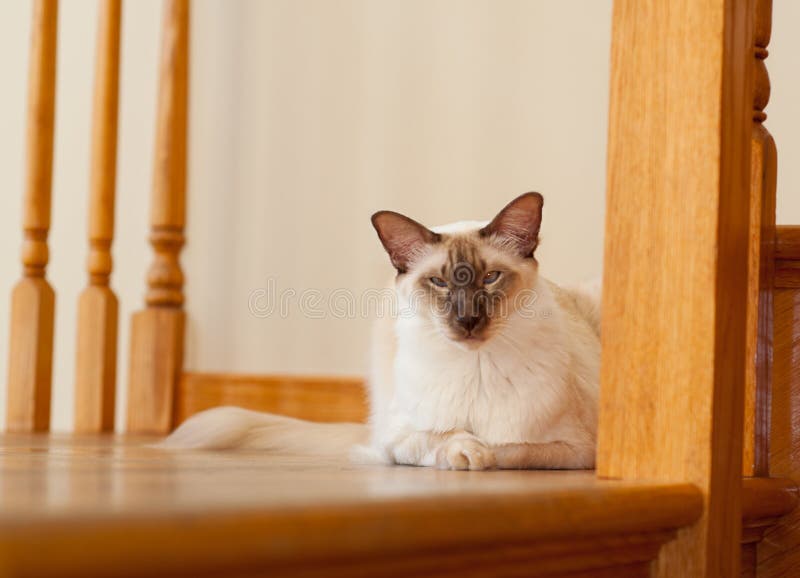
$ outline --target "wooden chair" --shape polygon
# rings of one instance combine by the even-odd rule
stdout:
[[[54,293],[47,281],[55,80],[57,0],[36,0],[31,58],[22,278],[13,292],[6,434],[0,445],[0,572],[12,576],[242,575],[441,576],[656,576],[667,577],[790,576],[800,565],[800,510],[795,510],[800,455],[800,227],[775,227],[776,147],[764,124],[770,86],[765,62],[771,27],[771,0],[616,0],[614,4],[609,132],[600,427],[597,472],[444,472],[405,468],[358,468],[332,461],[246,454],[166,454],[142,446],[140,434],[165,434],[194,412],[225,403],[321,421],[362,421],[366,415],[362,382],[322,377],[203,375],[183,372],[183,275],[178,258],[184,241],[189,42],[189,0],[165,1],[150,236],[154,257],[148,274],[145,307],[133,316],[129,361],[127,435],[47,436],[50,410]],[[113,431],[116,383],[117,301],[111,287],[121,0],[101,0],[95,88],[87,287],[80,298],[77,355],[75,431],[99,435]]]

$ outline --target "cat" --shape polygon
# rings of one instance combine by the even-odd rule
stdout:
[[[489,222],[460,222],[430,229],[402,214],[384,210],[373,215],[372,222],[395,270],[394,289],[403,314],[377,319],[373,345],[370,382],[370,424],[320,424],[230,407],[214,408],[190,418],[162,443],[165,448],[242,448],[316,455],[344,455],[350,448],[361,446],[358,458],[387,463],[455,469],[526,468],[581,469],[594,467],[597,425],[600,351],[600,293],[597,284],[565,289],[539,276],[536,256],[543,205],[543,195],[531,192],[515,198]]]

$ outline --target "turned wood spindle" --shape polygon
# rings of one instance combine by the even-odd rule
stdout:
[[[765,62],[771,33],[772,13],[772,0],[756,0],[754,30],[753,122],[751,146],[750,225],[748,260],[749,275],[748,289],[744,439],[743,474],[747,476],[768,476],[768,464],[772,369],[774,253],[776,212],[776,177],[777,155],[775,142],[763,123],[767,116],[764,111],[770,97],[770,82]]]
[[[140,433],[167,433],[174,423],[173,397],[182,366],[184,328],[183,295],[183,274],[180,267],[179,254],[184,243],[189,44],[189,0],[168,0],[165,4],[159,86],[153,191],[151,202],[151,227],[150,242],[154,251],[154,259],[147,276],[146,308],[134,314],[132,321],[127,430]]]
[[[45,431],[49,430],[55,294],[45,277],[49,256],[47,241],[50,226],[56,65],[58,0],[37,0],[34,5],[30,59],[27,129],[27,172],[23,205],[23,227],[24,237],[22,251],[23,276],[12,292],[7,415],[7,430],[16,432]]]
[[[89,253],[87,263],[88,285],[81,294],[79,302],[75,397],[75,430],[81,432],[105,432],[114,430],[117,340],[118,300],[109,286],[112,267],[111,247],[114,233],[114,218],[116,171],[121,0],[101,0],[99,12],[93,111],[92,154],[89,211]]]

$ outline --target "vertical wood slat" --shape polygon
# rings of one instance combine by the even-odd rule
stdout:
[[[107,432],[114,430],[116,380],[117,332],[118,300],[109,285],[112,268],[111,248],[114,232],[114,220],[116,168],[121,0],[101,0],[99,12],[93,111],[92,148],[89,212],[89,253],[87,262],[88,284],[79,298],[75,398],[75,430],[81,432]]]
[[[50,225],[56,66],[58,0],[36,0],[34,7],[30,59],[28,97],[26,186],[23,204],[23,227],[24,237],[22,251],[23,276],[12,292],[7,411],[6,430],[21,432],[49,430],[55,294],[45,277],[49,256],[47,241]]]
[[[172,428],[174,421],[174,394],[182,367],[184,329],[183,294],[183,276],[179,262],[179,254],[184,243],[189,44],[189,0],[167,0],[165,4],[160,72],[153,191],[151,202],[151,227],[150,242],[154,250],[154,258],[147,277],[146,308],[134,314],[132,321],[127,426],[127,431],[141,433],[166,433]]]
[[[764,111],[770,97],[770,82],[765,62],[771,33],[772,15],[772,0],[756,0],[754,37],[753,116],[751,163],[751,188],[749,265],[747,331],[743,474],[747,476],[769,476],[769,459],[770,396],[772,384],[773,336],[774,250],[775,242],[777,155],[775,142],[763,123],[766,118]]]
[[[738,576],[740,559],[742,442],[745,337],[749,211],[753,14],[753,2],[734,0],[618,0],[614,3],[609,131],[600,418],[597,471],[600,478],[649,479],[695,483],[705,495],[704,517],[663,548],[653,575],[705,577]]]
[[[794,283],[788,286],[778,286],[775,291],[774,300],[775,311],[774,342],[775,350],[771,421],[770,466],[771,475],[800,481],[800,388],[800,289],[800,284]],[[796,575],[800,562],[800,508],[796,508],[768,530],[758,546],[758,578],[784,578]],[[800,259],[794,258],[788,263],[799,263]]]

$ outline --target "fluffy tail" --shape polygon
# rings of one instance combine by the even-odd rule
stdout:
[[[310,456],[348,456],[352,448],[368,442],[368,428],[365,424],[343,423],[316,423],[234,407],[218,407],[197,414],[183,423],[168,437],[156,446],[165,449],[244,449],[265,450],[271,453],[285,453]]]

